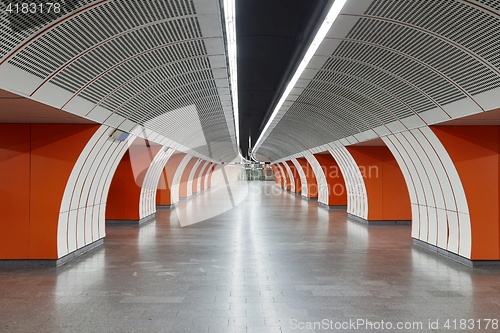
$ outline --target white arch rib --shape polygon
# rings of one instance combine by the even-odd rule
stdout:
[[[337,148],[329,149],[329,151],[338,164],[344,177],[344,179],[347,191],[348,200],[347,213],[360,217],[364,219],[368,219],[368,198],[364,180],[360,170],[356,162],[346,147],[339,147]]]
[[[308,185],[306,176],[302,167],[295,157],[291,159],[291,160],[295,167],[299,175],[301,182],[301,195],[307,197],[308,195]]]
[[[290,188],[291,192],[296,192],[295,187],[295,180],[293,176],[293,171],[292,173],[291,169],[286,161],[285,160],[282,164],[289,177],[290,181]]]
[[[190,172],[188,179],[187,186],[187,196],[188,198],[192,196],[193,192],[192,187],[193,189],[193,183],[194,179],[193,179],[196,172],[199,167],[203,161],[202,159],[198,159],[195,163],[193,167]]]
[[[471,231],[469,210],[464,190],[457,171],[448,153],[438,138],[428,126],[382,137],[384,141],[395,157],[402,171],[409,190],[412,209],[412,237],[459,255],[470,258],[471,250]]]
[[[157,152],[147,171],[142,185],[140,197],[140,205],[139,209],[140,213],[140,219],[150,216],[156,212],[156,196],[158,185],[162,171],[169,159],[175,151],[175,150],[165,146]]]
[[[184,171],[188,163],[191,159],[193,155],[187,154],[186,154],[178,166],[176,170],[172,181],[171,192],[171,201],[173,205],[179,201],[179,190],[181,178]]]
[[[326,177],[322,168],[320,164],[312,153],[307,152],[304,156],[310,164],[313,171],[316,177],[318,188],[318,202],[323,204],[328,205],[328,195],[329,195],[327,182]]]
[[[131,135],[124,141],[119,141],[109,138],[115,129],[106,125],[101,125],[84,148],[74,166],[66,185],[61,204],[58,224],[57,245],[59,258],[105,237],[105,211],[108,192],[115,171],[122,157],[135,137]]]

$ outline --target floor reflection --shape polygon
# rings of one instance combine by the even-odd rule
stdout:
[[[231,185],[234,205],[223,187],[201,193],[171,209],[159,209],[154,220],[141,226],[108,226],[104,246],[58,269],[0,270],[0,331],[19,332],[293,332],[292,321],[368,319],[374,321],[419,321],[426,324],[431,320],[497,318],[500,311],[500,270],[471,269],[413,247],[409,226],[392,225],[378,226],[366,225],[348,219],[345,210],[327,210],[266,182],[251,182]]]
[[[214,217],[234,208],[242,202],[248,196],[248,182],[241,181],[222,185],[203,193],[194,195],[190,198],[186,200],[180,200],[175,210],[179,222],[182,227],[190,225],[204,221]]]

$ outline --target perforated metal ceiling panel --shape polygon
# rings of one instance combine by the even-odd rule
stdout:
[[[52,99],[62,109],[92,118],[112,119],[117,128],[128,121],[156,132],[211,159],[230,162],[237,154],[234,123],[222,23],[222,11],[218,0],[171,0],[165,1],[143,0],[102,1],[79,1],[77,6],[67,9],[65,13],[39,24],[33,14],[29,30],[15,32],[13,17],[1,12],[1,29],[0,68],[6,66],[4,72],[14,71],[13,67],[32,76],[32,89],[21,92],[35,99],[51,100],[47,93],[62,92]],[[0,85],[9,88],[8,78],[0,78]],[[66,99],[59,103],[55,101],[62,96]],[[172,111],[172,116],[164,116]]]
[[[414,116],[424,125],[425,119],[424,114],[438,110],[450,119],[454,117],[447,107],[466,100],[479,111],[487,110],[478,95],[500,88],[500,1],[478,1],[438,0],[419,1],[407,0],[396,1],[388,0],[365,1],[359,0],[344,9],[324,41],[326,45],[312,61],[301,79],[300,84],[288,98],[255,155],[260,160],[276,160],[377,128],[399,123],[398,128],[405,128],[407,119]],[[333,50],[328,54],[319,54],[329,47]]]
[[[43,14],[39,15],[34,15],[30,13],[28,15],[21,13],[13,13],[9,14],[6,10],[8,4],[15,4],[20,2],[10,1],[0,1],[0,5],[2,9],[0,13],[0,60],[17,48],[23,41],[27,40],[43,27],[57,21],[71,12],[80,10],[88,6],[103,1],[81,0],[77,1],[62,1],[64,4],[58,14],[53,10],[48,13],[46,8]]]

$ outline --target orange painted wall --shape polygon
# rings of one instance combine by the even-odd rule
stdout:
[[[338,165],[332,155],[328,153],[329,154],[316,154],[314,155],[317,160],[321,166],[325,175],[327,181],[328,187],[328,206],[347,206],[347,192],[345,184],[344,178]]]
[[[131,163],[130,153],[128,150],[122,158],[113,176],[106,204],[106,220],[139,220],[139,202],[141,187],[136,184]]]
[[[287,181],[287,173],[285,171],[284,166],[280,165],[278,168],[279,171],[281,176],[281,184],[280,184],[283,189],[286,189]]]
[[[9,215],[9,220],[2,218],[0,225],[1,234],[0,259],[57,259],[57,229],[61,202],[68,179],[75,164],[83,149],[97,129],[99,125],[65,124],[1,124],[0,141],[1,195],[2,205],[9,203],[13,206],[2,209],[3,216]],[[17,217],[10,216],[18,210]]]
[[[289,190],[291,190],[291,181],[289,173],[288,173],[286,168],[284,164],[286,162],[281,162],[281,167],[283,171],[283,175],[286,182],[284,185],[284,189],[288,191]]]
[[[158,189],[156,192],[156,204],[162,206],[170,206],[172,203],[170,187],[174,178],[175,172],[177,168],[186,154],[178,152],[172,154],[165,165],[161,174],[160,180],[158,183]]]
[[[368,220],[411,220],[411,208],[408,190],[402,173],[397,163],[392,154],[386,146],[349,146],[347,148],[355,160],[360,169],[364,179],[368,198]]]
[[[31,133],[29,124],[0,124],[0,209],[2,216],[0,223],[0,259],[18,259],[29,258],[30,248],[29,240],[30,230],[30,170],[31,156],[30,152],[31,142],[30,138]]]
[[[194,174],[192,185],[192,192],[193,194],[198,192],[197,183],[198,185],[198,178],[201,177],[201,172],[206,162],[207,161],[202,161],[199,165]]]
[[[294,164],[290,161],[286,161],[286,162],[290,168],[294,180],[295,188],[295,192],[293,193],[299,193],[299,195],[302,191],[301,188],[302,186],[300,176]]]
[[[141,189],[145,176],[150,165],[156,155],[162,147],[161,145],[151,144],[146,145],[143,139],[137,139],[134,143],[123,156],[116,170],[111,183],[106,205],[106,220],[140,220],[139,210]]]
[[[286,171],[283,165],[280,164],[280,167],[278,167],[279,171],[280,171],[282,183],[281,182],[281,187],[286,190],[287,180],[288,173]],[[289,185],[289,181],[288,179],[288,183]]]
[[[472,242],[471,260],[500,260],[500,221],[499,202],[500,198],[499,177],[500,170],[499,166],[500,160],[500,126],[433,126],[432,129],[447,150],[457,170],[466,195],[471,222]]]
[[[77,160],[85,146],[96,131],[100,125],[64,124],[31,124],[31,183],[30,204],[31,208],[30,215],[30,258],[36,259],[41,258],[57,258],[56,238],[57,234],[57,227],[61,202],[68,179]]]
[[[194,166],[198,160],[197,158],[191,158],[191,159],[186,166],[182,175],[181,178],[179,189],[179,197],[182,198],[187,198],[188,186],[188,184],[189,176]]]
[[[282,187],[282,177],[281,173],[279,169],[276,165],[271,165],[272,170],[273,169],[275,176],[275,183],[278,185]]]
[[[317,198],[318,196],[318,187],[316,178],[313,170],[306,158],[297,158],[297,160],[301,166],[305,174],[307,181],[308,193],[307,197],[310,198]]]

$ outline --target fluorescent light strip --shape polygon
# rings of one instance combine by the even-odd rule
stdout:
[[[293,76],[287,86],[284,92],[265,126],[254,147],[253,152],[255,152],[260,146],[265,135],[271,124],[276,117],[280,109],[288,96],[317,50],[323,40],[341,11],[347,0],[335,0],[316,35]]]
[[[230,78],[232,96],[233,106],[233,113],[235,125],[235,131],[238,153],[240,152],[239,127],[238,95],[237,82],[237,57],[236,34],[235,5],[235,0],[224,0],[224,12],[226,32],[229,64]]]

